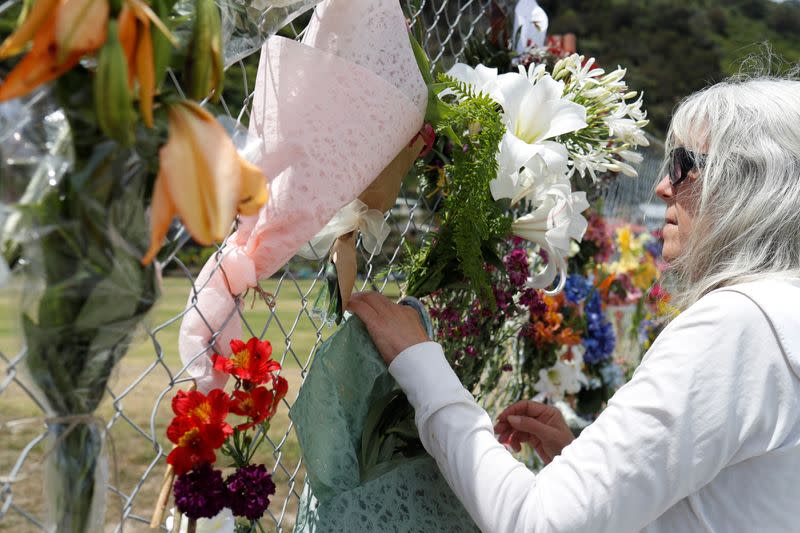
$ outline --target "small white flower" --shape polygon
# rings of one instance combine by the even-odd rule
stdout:
[[[564,360],[561,355],[553,367],[546,369],[541,369],[539,373],[539,379],[534,385],[534,389],[552,400],[561,400],[565,394],[575,394],[579,392],[582,386],[587,384],[588,380],[582,370],[583,364],[582,354],[584,349],[580,346],[571,347],[573,356],[572,360]],[[562,354],[566,352],[568,348],[564,347]]]
[[[608,153],[595,149],[587,153],[570,153],[570,159],[572,166],[569,173],[570,177],[576,173],[584,177],[588,173],[595,182],[597,179],[597,174],[604,172],[606,164],[608,160]]]
[[[629,118],[623,118],[617,115],[611,115],[604,120],[612,136],[616,137],[622,143],[638,146],[648,146],[649,142],[641,128],[637,126],[637,122]]]
[[[618,152],[618,153],[624,160],[634,164],[639,164],[643,161],[643,157],[640,153],[628,150],[622,150]]]
[[[197,520],[196,533],[234,533],[235,529],[235,518],[230,509],[226,507],[214,517],[210,519],[201,518]],[[170,509],[170,515],[166,520],[166,529],[172,533],[187,533],[188,527],[189,519],[185,517],[181,520],[180,531],[174,531],[175,515],[175,508]]]
[[[596,58],[589,58],[584,64],[584,56],[574,54],[565,60],[565,67],[571,74],[573,81],[582,87],[587,84],[595,84],[600,82],[596,79],[604,75],[605,71],[600,68],[592,68]]]
[[[612,172],[620,172],[630,177],[637,177],[638,173],[632,166],[618,160],[611,163],[608,163],[605,165],[606,169]]]
[[[528,67],[527,72],[523,65],[519,65],[518,68],[520,74],[526,77],[531,84],[535,83],[547,74],[546,68],[546,64],[542,63],[538,64],[531,63]]]

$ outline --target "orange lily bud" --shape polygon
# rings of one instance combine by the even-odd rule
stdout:
[[[58,59],[59,63],[65,60],[68,55],[77,51],[88,53],[96,50],[105,43],[107,34],[107,25],[109,17],[109,5],[107,0],[63,0],[56,14],[56,24],[55,37],[58,53]]]
[[[39,30],[50,17],[52,12],[60,0],[37,0],[33,5],[30,12],[18,29],[5,40],[0,47],[0,59],[5,59],[22,52],[24,48],[34,37]]]
[[[119,40],[125,52],[128,68],[129,87],[133,89],[135,78],[136,53],[138,33],[138,27],[137,18],[134,12],[127,3],[123,5],[118,18]]]
[[[139,105],[141,114],[144,122],[148,127],[152,128],[154,124],[153,117],[153,105],[156,88],[153,43],[150,28],[149,19],[141,23],[141,28],[136,49],[136,55],[135,59],[136,65],[135,69],[139,84]]]
[[[167,143],[160,149],[160,171],[153,203],[151,246],[143,262],[149,262],[154,257],[169,226],[170,213],[177,212],[189,232],[198,243],[207,245],[225,238],[237,212],[254,214],[267,200],[266,180],[258,169],[240,156],[224,128],[206,111],[194,102],[182,101],[169,106],[169,135]]]

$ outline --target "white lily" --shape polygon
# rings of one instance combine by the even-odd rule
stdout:
[[[510,198],[513,205],[531,192],[524,189],[530,189],[531,179],[521,179],[521,169],[526,166],[530,178],[542,176],[564,175],[567,171],[568,153],[566,147],[553,141],[545,141],[533,144],[528,144],[510,133],[506,132],[501,142],[497,156],[498,166],[497,177],[489,183],[493,199]]]
[[[571,249],[571,239],[580,242],[586,230],[588,223],[580,213],[589,207],[585,192],[572,192],[569,184],[559,183],[548,187],[534,211],[519,218],[512,223],[512,234],[539,245],[549,255],[546,267],[538,273],[531,276],[527,284],[534,288],[545,288],[550,286],[558,274],[560,275],[559,284],[548,294],[555,294],[562,290],[566,280],[566,261]]]
[[[541,369],[539,373],[539,379],[534,385],[535,390],[554,400],[562,399],[565,394],[575,394],[579,392],[582,386],[589,382],[582,370],[583,364],[581,347],[576,346],[572,348],[573,359],[568,361],[560,358],[553,367],[546,369]]]
[[[495,200],[506,198],[510,199],[512,207],[523,199],[529,200],[532,204],[537,205],[552,185],[561,184],[569,187],[569,179],[567,175],[567,155],[566,148],[556,143],[552,143],[561,150],[544,151],[534,156],[521,171],[508,175],[502,175],[498,172],[498,178],[490,182],[490,189]]]
[[[498,72],[497,68],[490,68],[481,64],[474,68],[468,65],[461,63],[456,63],[446,74],[473,87],[477,93],[483,93],[490,96],[494,88],[494,85],[498,77]],[[454,93],[450,89],[440,92],[439,96],[441,97]]]
[[[503,119],[509,134],[529,145],[534,145],[560,135],[580,130],[587,126],[586,119],[586,108],[564,97],[564,83],[556,81],[547,74],[533,84],[527,77],[519,73],[507,73],[497,77],[495,88],[491,95],[504,109]]]
[[[326,256],[337,238],[357,230],[361,232],[362,245],[367,253],[374,255],[380,254],[384,242],[391,231],[384,218],[384,214],[377,209],[369,209],[367,205],[359,199],[355,199],[340,210],[318,234],[298,251],[297,255],[307,259],[320,259]]]

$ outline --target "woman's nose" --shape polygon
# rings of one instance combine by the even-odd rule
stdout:
[[[668,175],[665,175],[656,186],[656,193],[663,201],[667,202],[673,195],[673,189],[670,183]]]

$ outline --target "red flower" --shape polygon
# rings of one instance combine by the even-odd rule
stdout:
[[[218,426],[225,436],[232,434],[232,428],[225,421],[229,411],[229,399],[226,393],[221,389],[214,389],[206,395],[198,391],[179,391],[172,401],[172,408],[177,418],[184,417],[191,419],[197,426]]]
[[[177,416],[167,429],[168,438],[177,445],[168,456],[167,462],[172,465],[177,475],[181,475],[204,464],[213,464],[216,460],[215,450],[223,445],[227,437],[221,426],[208,424],[204,425],[197,424],[192,418],[185,416]]]
[[[212,355],[212,361],[215,369],[232,375],[255,384],[265,383],[272,377],[272,373],[281,369],[280,363],[271,359],[272,353],[271,344],[267,341],[260,341],[254,337],[249,340],[247,344],[237,339],[231,341],[232,356],[227,358],[218,354]]]
[[[275,394],[275,398],[274,400],[277,410],[277,405],[286,395],[288,391],[288,383],[286,379],[280,376],[276,375],[273,378],[273,390]]]
[[[261,386],[255,388],[248,392],[236,389],[233,393],[234,398],[231,402],[231,412],[240,416],[248,417],[249,422],[236,426],[240,430],[246,430],[253,427],[274,415],[275,411],[274,393],[265,387]]]

